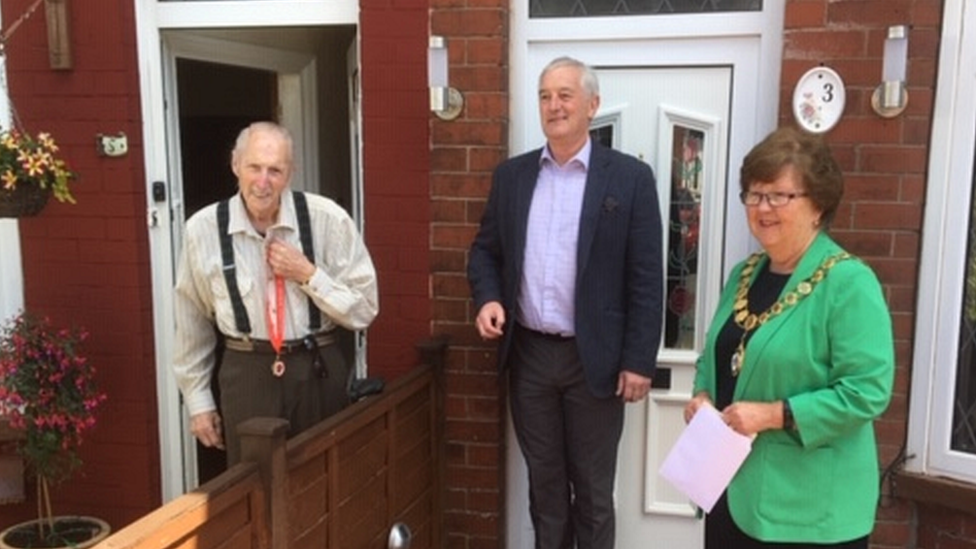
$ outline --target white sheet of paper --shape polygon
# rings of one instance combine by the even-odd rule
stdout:
[[[752,437],[737,433],[725,424],[717,410],[710,406],[701,407],[681,434],[662,464],[658,473],[708,513],[728,485],[736,472],[751,451]]]

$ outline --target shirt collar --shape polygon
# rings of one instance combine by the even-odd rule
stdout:
[[[240,232],[248,233],[260,237],[249,220],[243,199],[238,191],[230,200],[229,209],[228,232],[232,234]],[[277,222],[270,229],[283,229],[287,231],[297,231],[297,215],[295,209],[293,196],[291,190],[284,190],[281,196],[281,203]]]
[[[592,146],[592,142],[589,135],[586,141],[579,151],[568,161],[564,167],[577,163],[582,167],[585,172],[588,168]],[[558,166],[550,151],[548,144],[543,147],[540,157],[540,166],[544,166],[547,162],[554,166]]]

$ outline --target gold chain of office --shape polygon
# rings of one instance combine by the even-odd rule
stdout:
[[[739,344],[731,359],[731,372],[733,377],[738,375],[744,363],[745,355],[745,342],[747,334],[761,326],[771,319],[797,304],[806,297],[811,294],[813,290],[826,276],[830,269],[840,262],[853,257],[847,252],[842,252],[829,257],[815,270],[811,276],[798,283],[796,287],[785,294],[762,313],[756,314],[749,311],[748,306],[748,292],[752,275],[757,265],[765,254],[757,253],[750,256],[742,270],[738,283],[733,310],[733,317],[737,325],[743,329]]]

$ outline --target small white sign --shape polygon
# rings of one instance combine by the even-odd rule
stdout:
[[[843,113],[846,101],[846,91],[843,81],[837,72],[827,67],[815,67],[806,72],[798,81],[795,88],[792,102],[794,117],[803,129],[813,133],[823,133],[828,131],[836,125]]]

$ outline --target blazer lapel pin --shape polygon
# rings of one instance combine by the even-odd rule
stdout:
[[[603,211],[606,213],[611,213],[616,209],[619,204],[615,198],[610,196],[604,200],[603,207]]]

